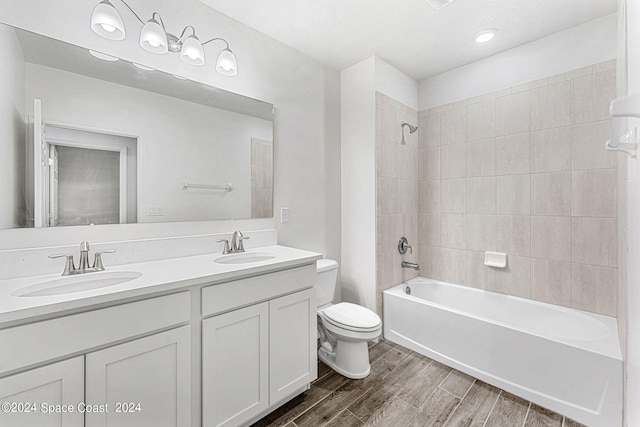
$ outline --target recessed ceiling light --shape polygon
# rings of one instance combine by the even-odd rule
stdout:
[[[119,58],[109,55],[99,52],[93,50],[89,50],[89,53],[96,58],[107,61],[114,62],[119,60]]]
[[[490,29],[485,29],[477,33],[474,38],[475,42],[480,44],[485,43],[493,39],[498,31],[497,29],[493,28],[488,28]]]
[[[154,68],[143,65],[137,63],[133,63],[133,67],[134,65],[135,67],[145,71],[155,71],[155,69]]]

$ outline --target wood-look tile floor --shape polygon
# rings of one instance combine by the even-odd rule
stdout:
[[[318,368],[318,378],[308,390],[256,423],[253,427],[272,426],[300,427],[311,426],[349,427],[364,426],[383,426],[402,427],[406,426],[487,427],[532,427],[536,426],[583,427],[578,423],[483,382],[391,342],[382,340],[370,347],[371,374],[367,378],[359,380],[350,380],[336,373],[320,362]]]

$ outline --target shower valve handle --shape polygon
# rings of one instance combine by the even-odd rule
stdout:
[[[409,250],[412,255],[412,246],[408,244],[408,241],[406,237],[401,237],[398,243],[398,250],[400,254],[404,254],[407,252],[407,248]]]

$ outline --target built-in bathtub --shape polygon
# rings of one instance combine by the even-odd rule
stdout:
[[[622,425],[622,360],[615,318],[425,278],[418,277],[383,292],[384,320],[384,337],[387,339],[589,426],[613,427]]]

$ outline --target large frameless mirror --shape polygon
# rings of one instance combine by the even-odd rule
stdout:
[[[0,24],[0,42],[6,54],[0,81],[0,144],[3,154],[0,160],[0,229],[71,225],[208,220],[273,217],[273,105],[95,52],[23,30]]]

